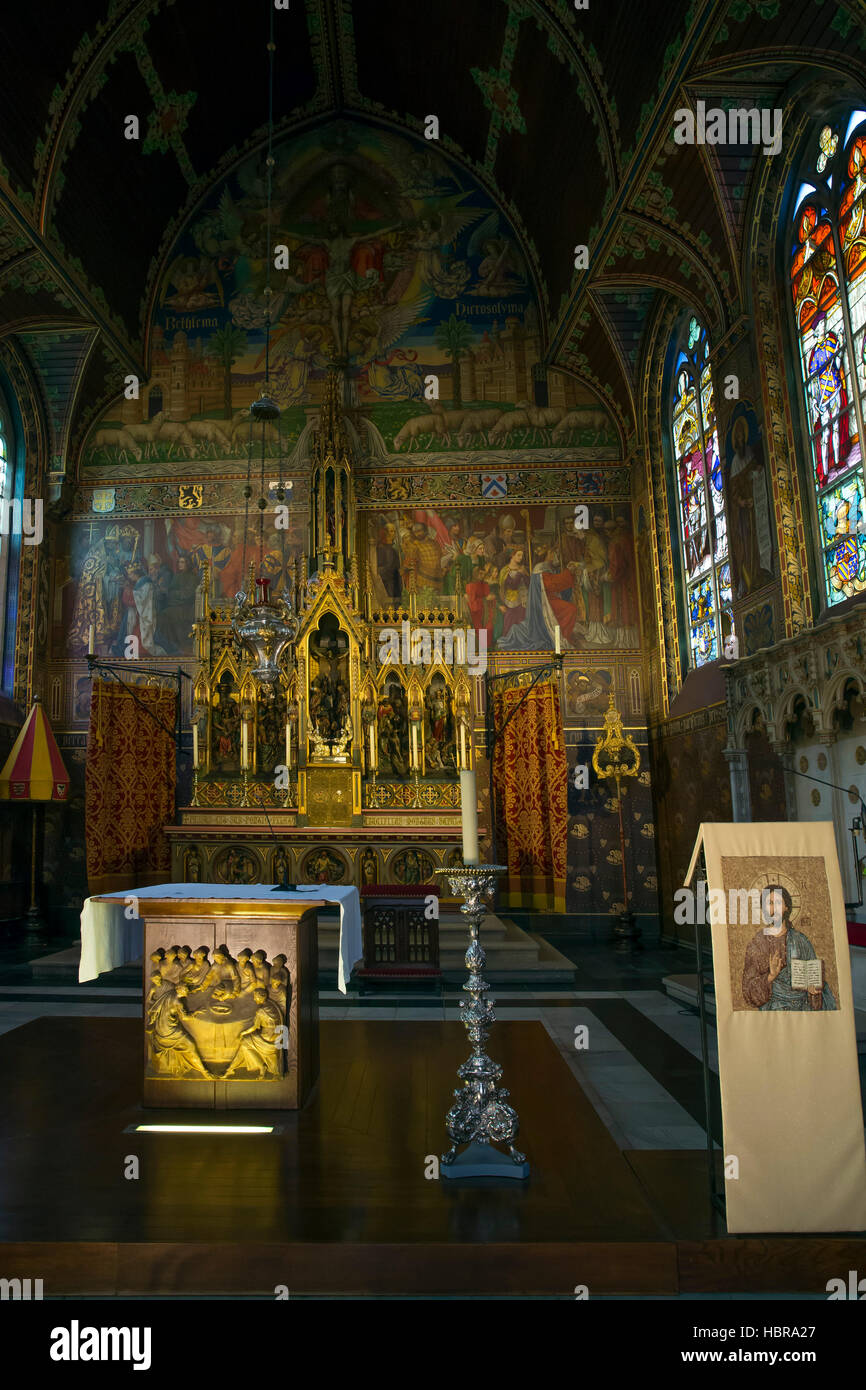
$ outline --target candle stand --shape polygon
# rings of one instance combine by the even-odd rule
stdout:
[[[464,1087],[454,1090],[455,1102],[446,1115],[446,1128],[453,1147],[441,1157],[440,1178],[447,1179],[490,1177],[526,1180],[530,1170],[524,1154],[514,1147],[520,1125],[516,1110],[506,1102],[510,1091],[498,1085],[503,1068],[488,1057],[485,1048],[490,1028],[495,1019],[492,1000],[485,998],[490,987],[480,974],[487,959],[479,938],[480,924],[486,912],[484,899],[492,894],[497,876],[506,872],[505,866],[493,864],[471,864],[461,868],[436,869],[436,873],[446,877],[453,893],[465,898],[461,910],[469,922],[470,941],[464,960],[470,975],[462,987],[471,999],[460,1003],[461,1017],[473,1049],[470,1057],[457,1070]],[[499,1144],[508,1147],[508,1156],[494,1146]],[[458,1154],[459,1145],[468,1146]]]

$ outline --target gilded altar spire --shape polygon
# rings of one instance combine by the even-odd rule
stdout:
[[[313,435],[311,451],[311,488],[310,553],[311,567],[320,573],[331,568],[348,579],[355,550],[356,513],[353,470],[354,464],[352,443],[346,424],[343,402],[343,375],[332,370],[328,376],[318,425]]]

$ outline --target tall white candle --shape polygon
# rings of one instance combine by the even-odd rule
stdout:
[[[241,761],[242,769],[248,768],[248,726],[245,719],[242,723],[242,757]]]
[[[291,724],[287,719],[285,727],[285,747],[286,765],[287,769],[291,768],[292,747],[291,734]]]
[[[369,764],[370,770],[375,770],[377,766],[376,755],[376,731],[373,721],[369,726]]]
[[[196,770],[199,765],[199,732],[197,723],[194,723],[192,728],[193,736],[193,766]]]
[[[474,771],[461,770],[460,775],[462,837],[462,848],[464,865],[479,864],[478,824],[477,811],[476,776]]]
[[[467,753],[466,729],[465,724],[461,722],[460,727],[460,763],[461,769],[468,769],[469,763]]]
[[[418,753],[418,739],[417,724],[413,721],[411,728],[412,750],[412,757],[413,767],[417,768],[419,764]]]
[[[555,644],[555,652],[557,655],[561,654],[561,630],[559,625],[556,625],[554,630]]]
[[[95,631],[94,626],[92,623],[89,627],[88,646],[88,655],[95,655]]]

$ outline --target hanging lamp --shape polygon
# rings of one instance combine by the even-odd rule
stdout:
[[[270,35],[267,47],[268,53],[269,89],[267,175],[267,281],[265,289],[265,382],[259,398],[251,404],[246,486],[244,490],[245,504],[243,567],[245,587],[236,594],[231,626],[234,634],[253,659],[252,674],[261,684],[272,685],[279,680],[281,655],[297,636],[299,622],[290,602],[284,596],[270,597],[271,577],[265,574],[264,531],[264,514],[268,504],[265,482],[266,442],[268,426],[276,423],[279,436],[280,407],[269,393],[269,356],[272,290],[270,282],[273,253],[271,234],[272,189],[274,161],[273,152],[273,64],[275,48],[273,37],[273,8],[271,8]],[[246,558],[253,455],[256,429],[260,436],[259,561],[257,578],[254,561],[248,569]],[[278,502],[282,503],[286,495],[283,479],[282,441],[280,434]]]

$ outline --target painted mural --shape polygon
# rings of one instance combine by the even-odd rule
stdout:
[[[560,628],[564,650],[632,648],[639,646],[639,618],[632,525],[628,504],[590,506],[588,529],[575,530],[574,507],[537,505],[512,509],[391,510],[367,514],[366,554],[375,603],[398,604],[413,586],[420,603],[439,603],[463,589],[471,622],[476,631],[486,630],[488,648],[505,652],[553,648],[555,626]]]
[[[191,655],[195,597],[205,563],[211,571],[213,599],[230,603],[241,586],[244,567],[244,517],[195,514],[170,518],[105,520],[71,527],[63,572],[55,575],[55,651],[78,658],[87,652],[90,628],[94,630],[95,649],[101,656],[124,657],[127,637],[136,636],[140,656]],[[265,532],[264,567],[279,587],[289,565],[302,554],[307,531],[301,520],[291,530]],[[258,521],[250,518],[246,535],[246,561],[260,557]]]
[[[279,435],[271,430],[266,452],[290,451],[307,421],[304,407],[318,405],[329,365],[342,365],[386,452],[614,445],[618,437],[606,411],[566,376],[549,375],[547,405],[536,404],[534,369],[542,358],[542,338],[530,272],[512,228],[482,189],[450,165],[432,145],[346,122],[326,145],[319,131],[282,144],[275,152],[271,236],[276,258],[271,269],[269,390],[283,409]],[[158,293],[151,330],[150,376],[136,400],[120,399],[92,429],[84,452],[84,467],[242,457],[248,442],[248,405],[258,396],[265,378],[265,292],[269,276],[264,154],[246,161],[214,191],[172,248]],[[424,385],[432,375],[438,382],[439,398],[428,400]]]

